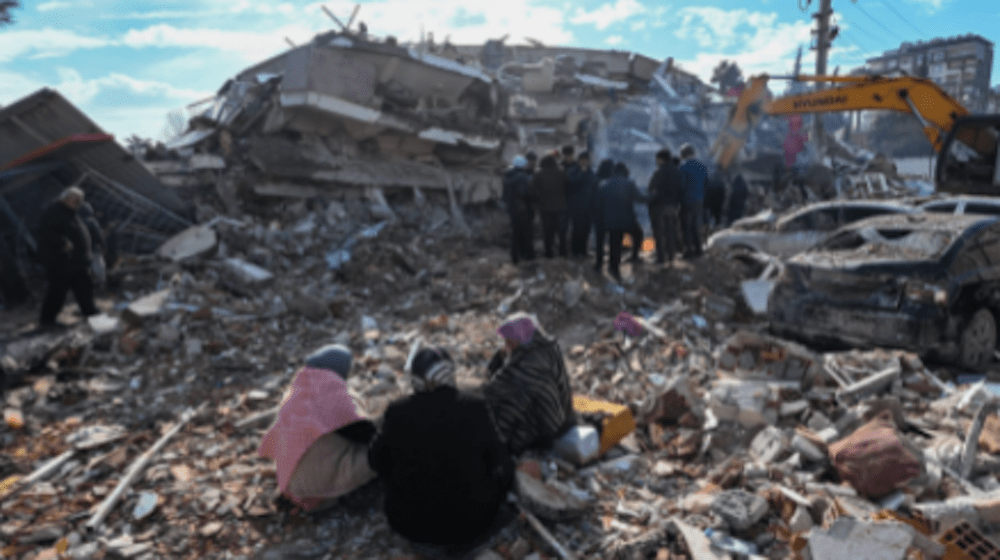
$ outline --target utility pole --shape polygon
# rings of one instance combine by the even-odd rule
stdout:
[[[817,21],[817,28],[813,31],[816,35],[816,75],[821,76],[826,75],[829,50],[831,45],[830,38],[830,18],[833,13],[832,0],[820,0],[820,9],[812,15]],[[823,154],[824,140],[824,131],[821,113],[815,113],[813,121],[815,144],[822,159]],[[815,82],[817,89],[823,89],[826,85],[822,82]]]

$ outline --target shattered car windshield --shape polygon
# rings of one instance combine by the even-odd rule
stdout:
[[[817,248],[814,252],[835,253],[838,258],[849,258],[868,259],[872,258],[913,259],[939,258],[952,243],[954,235],[951,231],[898,228],[867,228],[844,231],[829,238]]]

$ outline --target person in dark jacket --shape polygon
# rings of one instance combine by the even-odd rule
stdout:
[[[582,152],[575,163],[567,169],[567,204],[569,212],[571,229],[571,236],[570,253],[575,258],[585,259],[587,255],[587,245],[591,229],[593,200],[596,193],[596,177],[590,165],[590,157],[588,152]]]
[[[92,254],[90,235],[86,226],[80,218],[77,212],[84,201],[84,192],[76,187],[70,187],[62,192],[59,198],[44,209],[39,220],[39,257],[45,267],[48,285],[41,309],[39,327],[46,328],[57,326],[56,318],[62,309],[67,291],[71,289],[84,317],[99,314],[94,301],[93,284],[90,274]]]
[[[726,187],[721,175],[715,170],[709,177],[706,183],[706,187],[704,199],[704,211],[710,221],[711,228],[716,228],[722,226],[723,208],[725,203]]]
[[[547,448],[577,422],[572,402],[572,392],[563,356],[558,344],[543,331],[534,317],[523,313],[519,313],[510,317],[497,331],[505,340],[505,348],[496,352],[488,367],[490,377],[481,387],[498,432],[511,454],[518,454],[530,448]]]
[[[570,167],[576,163],[575,153],[575,149],[573,145],[565,145],[561,150],[561,159],[558,163],[565,173],[568,171]]]
[[[728,225],[743,217],[745,210],[746,202],[748,194],[748,186],[741,172],[737,172],[734,179],[732,180],[728,203]]]
[[[656,250],[658,263],[662,264],[673,261],[677,248],[677,223],[681,198],[682,180],[679,169],[673,164],[671,152],[666,148],[658,152],[656,156],[657,169],[652,176],[647,194],[651,197],[649,205],[649,212]]]
[[[516,156],[513,161],[511,168],[506,171],[503,177],[503,199],[510,219],[511,233],[510,247],[512,263],[517,264],[522,260],[531,260],[535,258],[533,243],[531,236],[531,225],[529,221],[529,208],[532,202],[529,198],[529,185],[531,177],[527,169],[527,159],[522,156]]]
[[[632,262],[639,262],[639,253],[643,240],[643,232],[635,214],[634,203],[648,203],[649,197],[641,193],[630,178],[627,166],[619,161],[615,166],[614,175],[601,186],[599,194],[601,201],[603,225],[609,236],[609,257],[608,270],[610,275],[617,280],[621,281],[620,268],[621,256],[624,234],[629,234],[632,239]],[[598,251],[598,263],[602,261],[603,251]]]
[[[387,409],[379,432],[373,441],[369,453],[369,463],[385,484],[385,513],[391,527],[413,543],[445,547],[444,553],[453,554],[483,539],[497,521],[513,478],[513,463],[491,419],[489,407],[481,398],[459,392],[456,387],[454,363],[446,351],[439,348],[424,348],[413,356],[410,368],[414,394],[391,404]]]
[[[603,256],[605,251],[607,232],[603,220],[603,210],[600,192],[606,181],[612,177],[614,169],[614,162],[610,159],[604,159],[599,164],[596,175],[596,186],[593,196],[591,217],[594,225],[595,235],[595,244],[596,262],[594,268],[595,272],[601,273],[603,263]]]
[[[701,233],[703,208],[707,175],[707,169],[702,163],[695,159],[695,151],[692,145],[686,144],[681,148],[681,157],[683,161],[680,167],[684,183],[684,188],[682,198],[681,217],[686,257],[697,257],[702,254]]]
[[[527,170],[529,177],[529,193],[528,197],[531,201],[526,207],[526,211],[525,218],[528,225],[528,231],[527,236],[532,248],[530,253],[534,255],[534,247],[536,215],[537,214],[536,201],[531,198],[530,180],[538,170],[538,159],[537,154],[533,151],[528,151],[525,155],[527,162]]]
[[[546,258],[554,258],[554,241],[558,240],[558,253],[564,257],[568,256],[566,213],[567,209],[566,198],[566,177],[553,156],[549,155],[542,158],[540,162],[540,170],[534,174],[530,188],[532,195],[536,198],[541,216],[545,254]]]

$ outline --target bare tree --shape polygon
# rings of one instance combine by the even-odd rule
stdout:
[[[0,27],[8,26],[14,23],[13,10],[21,7],[19,0],[0,0]]]
[[[724,92],[728,91],[732,88],[744,85],[743,73],[735,61],[723,60],[717,65],[713,71],[711,82],[719,84],[719,89]]]

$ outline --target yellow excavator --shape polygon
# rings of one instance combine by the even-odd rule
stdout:
[[[764,115],[780,115],[859,110],[893,110],[912,114],[920,123],[926,136],[938,154],[935,182],[939,191],[973,194],[1000,194],[1000,164],[997,146],[1000,135],[1000,115],[975,116],[932,81],[916,77],[844,76],[800,76],[793,78],[802,81],[842,83],[847,85],[799,94],[768,99],[768,75],[752,77],[746,88],[740,95],[727,123],[712,147],[712,157],[721,170],[726,170],[730,167],[743,147],[750,132]]]

